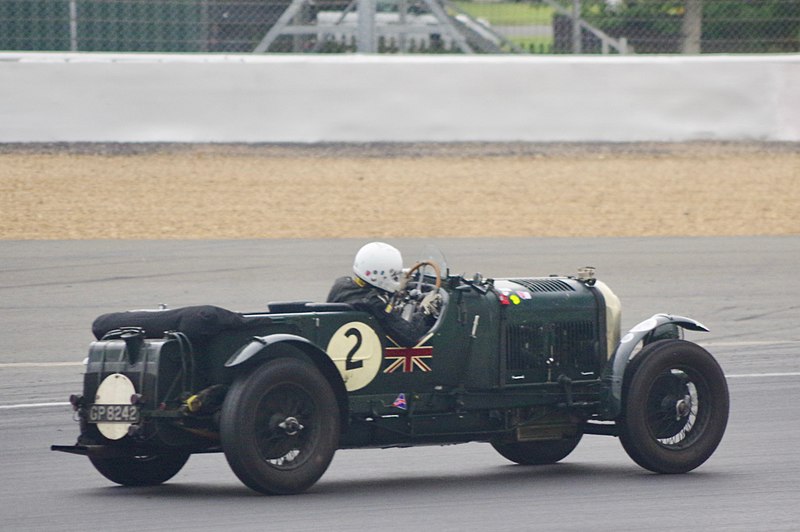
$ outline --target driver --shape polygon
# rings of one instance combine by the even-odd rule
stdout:
[[[411,347],[416,345],[430,328],[435,320],[433,313],[428,306],[422,305],[406,319],[402,316],[399,309],[393,306],[392,296],[402,289],[401,282],[403,263],[400,251],[388,244],[381,242],[373,242],[363,246],[356,254],[353,266],[354,276],[345,276],[336,280],[328,296],[327,301],[348,303],[360,310],[365,310],[374,315],[389,337],[402,347]]]

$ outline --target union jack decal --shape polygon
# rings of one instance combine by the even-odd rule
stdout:
[[[396,347],[387,347],[384,354],[385,358],[391,361],[389,365],[384,369],[383,374],[394,373],[397,369],[402,369],[402,373],[406,373],[413,372],[415,368],[423,372],[430,372],[431,368],[424,359],[432,359],[433,348],[431,346],[423,346],[419,347],[408,348]]]
[[[405,410],[408,408],[405,394],[401,392],[392,404],[392,406]]]

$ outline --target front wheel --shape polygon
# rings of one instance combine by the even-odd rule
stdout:
[[[684,473],[697,468],[710,457],[720,443],[726,428],[729,409],[729,396],[724,373],[712,355],[698,345],[681,340],[670,339],[658,341],[648,345],[633,359],[626,370],[623,388],[623,412],[619,422],[620,440],[628,455],[638,464],[646,469],[660,473]]]
[[[115,483],[126,486],[151,486],[160,484],[165,482],[177,474],[189,459],[189,453],[174,453],[170,454],[122,457],[101,457],[89,456],[91,463],[105,477]]]
[[[326,470],[338,445],[340,426],[340,414],[332,388],[323,375],[310,363],[294,358],[278,358],[261,365],[250,374],[242,375],[234,382],[226,397],[221,413],[221,440],[224,453],[232,470],[242,482],[253,490],[269,494],[291,494],[303,492],[316,482]]]
[[[578,434],[577,436],[560,440],[546,441],[500,443],[493,442],[492,445],[497,452],[507,459],[518,464],[525,465],[543,465],[555,463],[563,459],[573,451],[581,440],[582,434]]]

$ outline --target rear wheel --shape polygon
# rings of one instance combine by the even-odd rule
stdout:
[[[513,462],[524,465],[543,465],[555,463],[563,459],[573,451],[581,440],[582,435],[580,434],[574,437],[560,440],[546,441],[521,442],[503,443],[492,443],[492,446],[504,457]]]
[[[157,485],[165,482],[176,475],[186,463],[190,455],[186,453],[124,457],[99,457],[89,456],[91,463],[105,477],[115,483],[127,486],[148,486]]]
[[[320,372],[310,363],[295,358],[279,358],[268,362],[236,380],[229,391],[222,408],[221,429],[222,446],[229,465],[240,480],[251,489],[268,494],[292,494],[304,491],[316,482],[326,470],[338,445],[340,425],[338,405],[330,385]]]
[[[720,443],[726,428],[729,409],[729,396],[724,373],[714,358],[703,348],[690,342],[675,339],[658,341],[646,346],[632,361],[626,371],[623,389],[623,413],[619,422],[620,440],[627,453],[640,466],[657,473],[683,473],[695,469],[708,459]]]

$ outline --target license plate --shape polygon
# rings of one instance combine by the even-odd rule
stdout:
[[[94,404],[90,406],[88,420],[91,423],[135,423],[139,421],[139,407],[136,405],[112,405]]]

